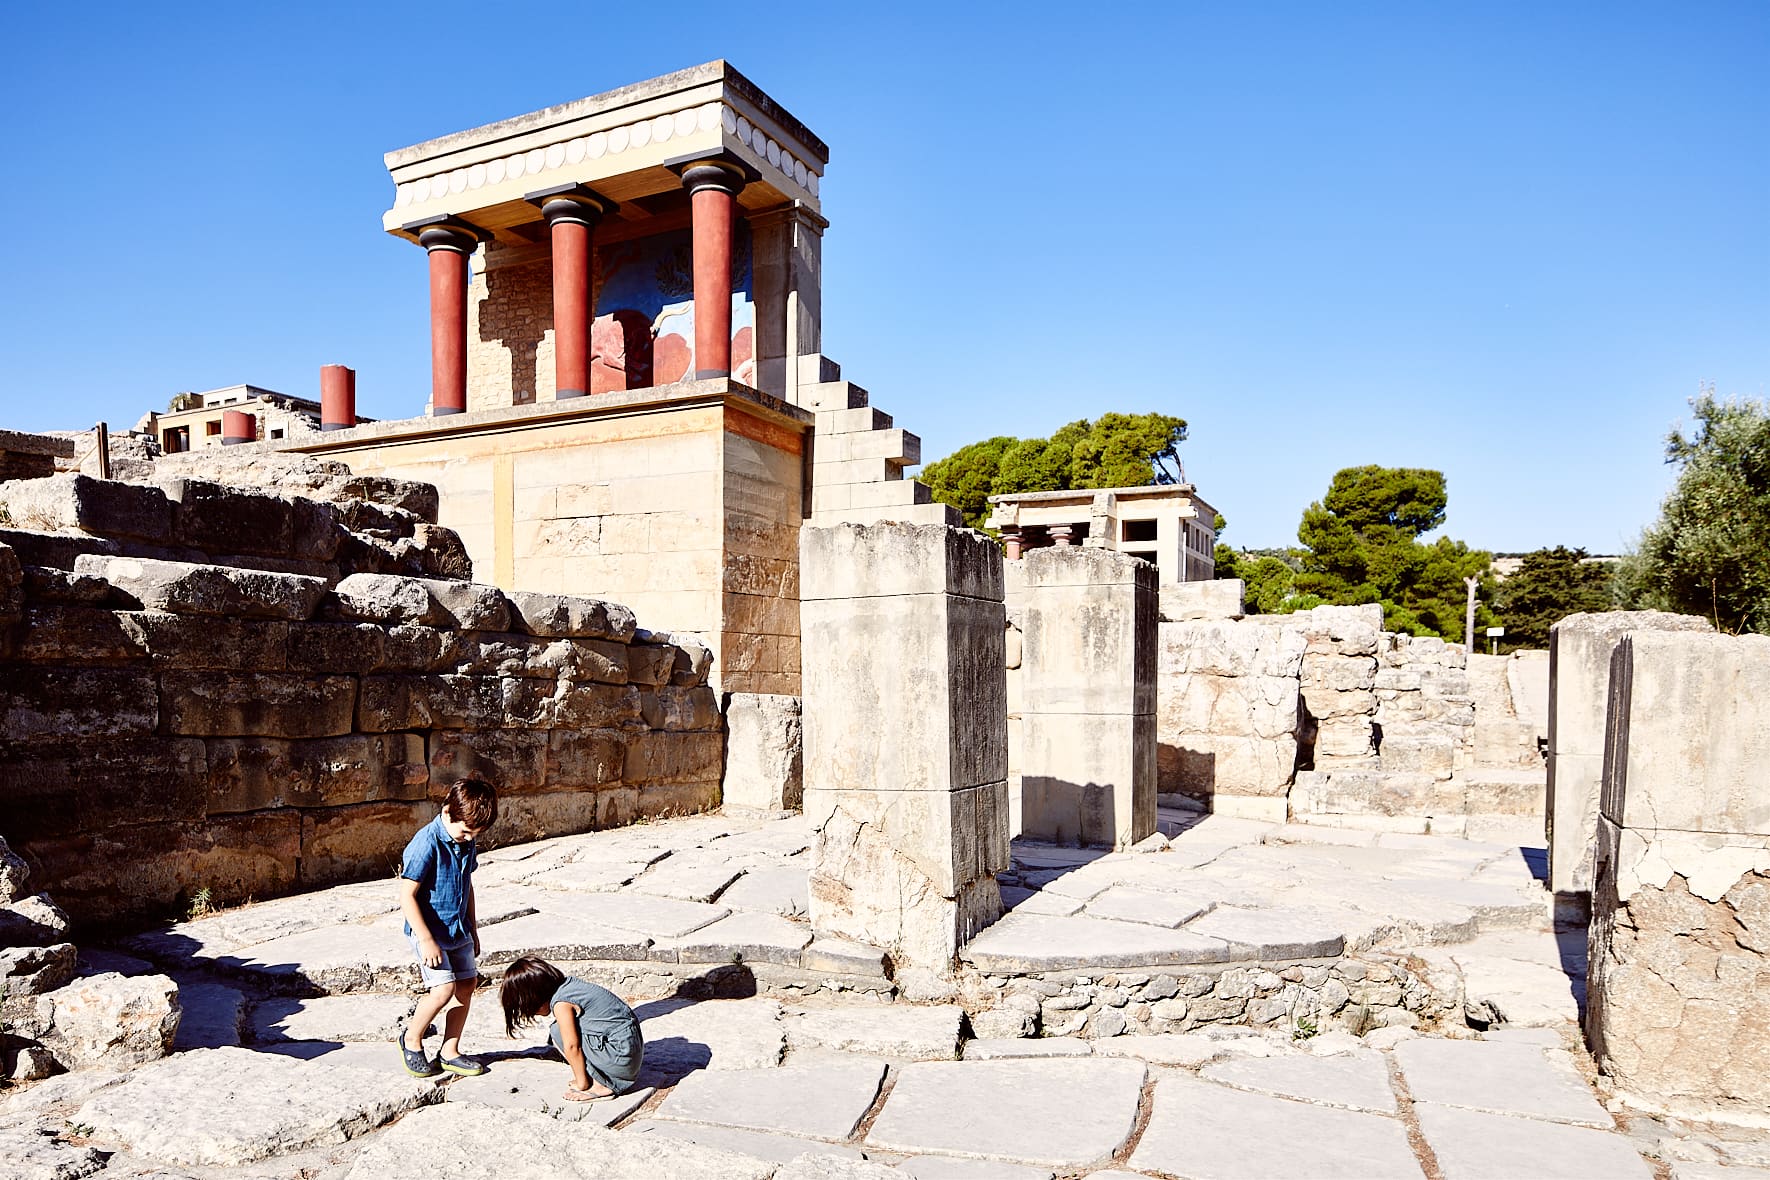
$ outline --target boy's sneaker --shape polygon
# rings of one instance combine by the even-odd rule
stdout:
[[[437,1061],[426,1056],[422,1050],[413,1050],[404,1045],[403,1036],[396,1040],[402,1056],[404,1068],[411,1076],[425,1078],[437,1076],[441,1071]]]
[[[453,1074],[470,1077],[483,1075],[487,1071],[483,1065],[464,1055],[453,1058],[439,1058],[437,1062],[441,1069]]]

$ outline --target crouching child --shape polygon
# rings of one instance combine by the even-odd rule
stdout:
[[[637,1016],[625,1002],[601,986],[565,974],[552,964],[535,956],[522,956],[513,961],[505,970],[500,995],[508,1035],[544,1016],[552,1016],[549,1039],[571,1069],[573,1078],[563,1096],[570,1101],[587,1102],[624,1093],[636,1086],[645,1047]]]

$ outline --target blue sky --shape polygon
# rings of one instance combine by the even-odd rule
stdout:
[[[378,228],[393,191],[380,157],[387,150],[711,59],[727,57],[828,141],[825,350],[935,457],[988,434],[1036,435],[1105,410],[1162,410],[1188,419],[1187,473],[1229,519],[1232,544],[1284,545],[1338,467],[1363,463],[1439,467],[1450,480],[1449,534],[1500,551],[1563,543],[1614,553],[1652,519],[1670,480],[1660,441],[1702,383],[1753,398],[1770,389],[1770,6],[1755,1],[1623,3],[1008,5],[38,5],[9,11],[0,223],[9,229],[0,304],[0,427],[128,426],[177,391],[247,382],[314,397],[321,363],[356,366],[361,412],[387,418],[420,412],[429,387],[424,255]]]

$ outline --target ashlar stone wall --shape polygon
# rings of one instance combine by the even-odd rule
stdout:
[[[1770,637],[1647,630],[1622,635],[1612,657],[1593,892],[1586,1031],[1598,1065],[1634,1103],[1677,1113],[1763,1124],[1770,1107],[1770,822]]]
[[[717,803],[723,738],[707,648],[693,637],[645,633],[622,605],[547,594],[504,594],[490,585],[380,571],[449,567],[460,555],[458,540],[389,500],[424,501],[418,485],[364,479],[361,498],[337,503],[180,480],[163,487],[59,476],[0,484],[0,501],[19,528],[0,530],[0,832],[76,920],[108,921],[162,909],[205,889],[217,904],[385,874],[454,780],[479,773],[499,785],[504,803],[492,840],[539,839]]]

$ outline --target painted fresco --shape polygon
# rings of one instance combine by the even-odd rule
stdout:
[[[692,376],[695,366],[691,230],[685,229],[596,248],[594,305],[598,312],[592,327],[591,393],[669,384]],[[751,238],[748,226],[739,220],[734,227],[732,301],[732,376],[740,382],[755,385],[753,280]]]

